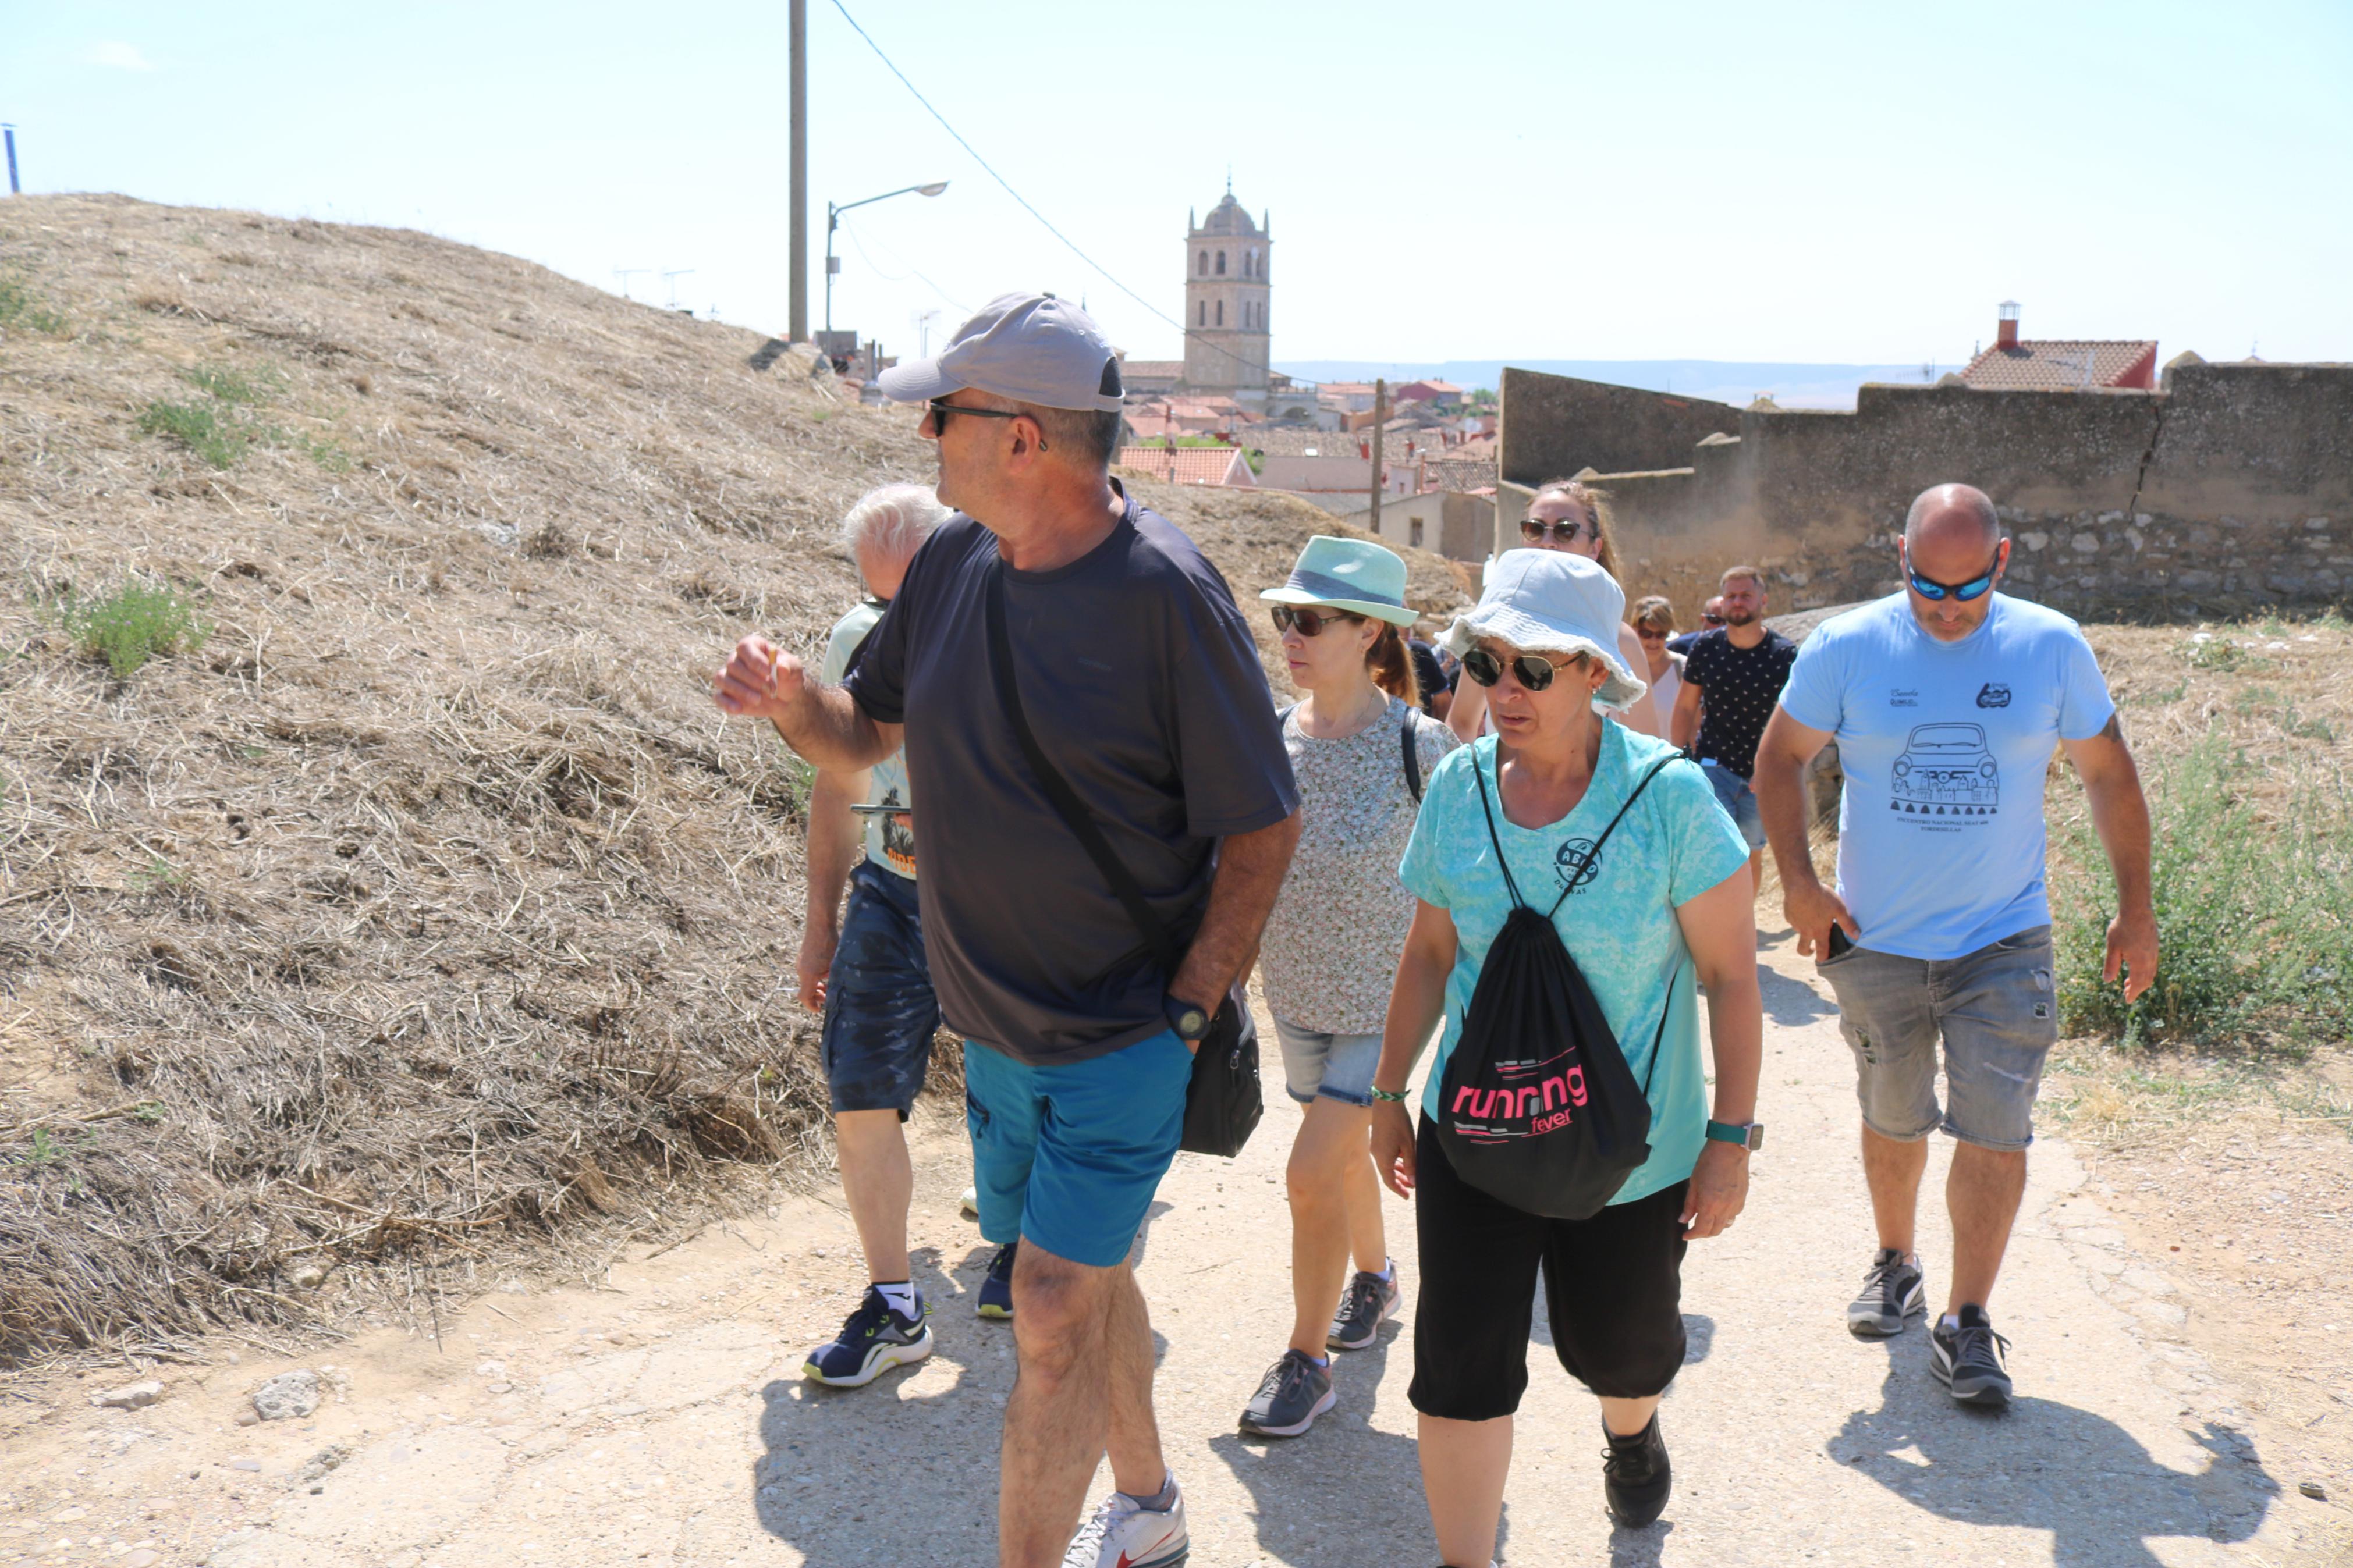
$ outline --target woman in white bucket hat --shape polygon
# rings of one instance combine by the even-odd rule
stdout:
[[[1442,725],[1419,715],[1414,668],[1402,637],[1417,616],[1405,602],[1407,569],[1398,554],[1367,541],[1312,537],[1284,584],[1266,592],[1298,702],[1283,712],[1282,738],[1300,792],[1302,836],[1261,942],[1260,976],[1282,1049],[1287,1090],[1305,1110],[1287,1165],[1295,1316],[1290,1342],[1244,1408],[1239,1425],[1253,1436],[1300,1436],[1335,1400],[1333,1352],[1370,1348],[1401,1297],[1387,1250],[1379,1184],[1367,1153],[1371,1076],[1378,1059],[1388,993],[1414,904],[1396,879],[1424,781],[1458,742]]]
[[[1450,755],[1431,775],[1399,876],[1418,901],[1389,1000],[1381,1060],[1373,1079],[1372,1155],[1385,1183],[1415,1202],[1419,1259],[1412,1401],[1431,1517],[1447,1564],[1486,1564],[1492,1559],[1510,1458],[1512,1415],[1525,1389],[1533,1283],[1543,1279],[1556,1354],[1600,1399],[1607,1439],[1604,1502],[1620,1523],[1639,1528],[1660,1516],[1672,1485],[1656,1405],[1683,1358],[1679,1270],[1686,1241],[1720,1235],[1744,1205],[1763,1031],[1747,850],[1698,768],[1664,742],[1600,719],[1598,710],[1641,693],[1644,684],[1616,649],[1624,596],[1599,564],[1562,552],[1513,551],[1499,557],[1481,602],[1451,632],[1470,681],[1487,689],[1497,732]],[[1650,1104],[1649,1158],[1589,1219],[1548,1218],[1506,1204],[1458,1175],[1438,1137],[1438,1092],[1487,957],[1521,896],[1552,920]],[[1444,1026],[1415,1127],[1404,1101],[1417,1059],[1441,1017]],[[1709,1108],[1693,978],[1706,989],[1715,1085]]]
[[[1525,547],[1573,554],[1599,563],[1613,580],[1619,577],[1618,563],[1609,533],[1605,492],[1573,479],[1555,479],[1539,485],[1518,528]],[[1669,710],[1657,704],[1653,694],[1646,693],[1611,710],[1609,717],[1642,733],[1669,739]],[[1450,726],[1466,741],[1482,732],[1486,714],[1483,692],[1475,686],[1459,693],[1447,716]],[[1644,666],[1640,641],[1631,626],[1620,624],[1615,646],[1630,668],[1640,671]]]

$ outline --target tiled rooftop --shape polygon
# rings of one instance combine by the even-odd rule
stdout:
[[[1137,470],[1161,481],[1186,485],[1253,484],[1251,474],[1239,448],[1181,447],[1172,450],[1165,447],[1135,446],[1119,448],[1117,465]]]
[[[2070,390],[2116,386],[2145,364],[2153,371],[2158,344],[2153,341],[2025,340],[2010,348],[1997,347],[1981,352],[1960,374],[1970,387],[1995,390]]]

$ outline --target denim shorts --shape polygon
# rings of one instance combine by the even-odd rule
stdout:
[[[1276,1016],[1274,1021],[1285,1070],[1287,1093],[1303,1105],[1322,1098],[1361,1108],[1372,1104],[1370,1089],[1383,1045],[1381,1034],[1338,1034],[1303,1029]]]
[[[1034,1068],[979,1042],[965,1042],[967,1118],[982,1236],[996,1245],[1023,1238],[1062,1258],[1094,1267],[1111,1268],[1125,1259],[1160,1180],[1179,1149],[1193,1053],[1172,1031],[1165,1032],[1103,1056],[1066,1064]]]
[[[2059,1033],[2050,928],[2039,925],[1953,960],[1927,961],[1852,948],[1820,966],[1841,1005],[1841,1030],[1856,1058],[1862,1118],[1871,1130],[1895,1142],[1915,1142],[1937,1128],[1963,1142],[1999,1151],[2024,1150],[2031,1142],[2031,1114],[2046,1058]],[[1948,1102],[1941,1111],[1935,1090],[1941,1039]]]
[[[1749,782],[1719,762],[1704,759],[1701,764],[1719,803],[1731,817],[1751,851],[1764,847],[1767,841],[1757,804]]]
[[[832,1112],[895,1110],[903,1121],[923,1089],[940,1013],[927,969],[915,882],[862,859],[852,871],[846,915],[827,984],[821,1051]]]

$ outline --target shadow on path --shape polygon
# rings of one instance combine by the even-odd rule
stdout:
[[[2234,1429],[2211,1424],[2190,1436],[2211,1457],[2202,1471],[2176,1470],[2156,1460],[2132,1435],[2105,1417],[2053,1401],[2024,1396],[1999,1413],[1957,1406],[1928,1373],[1924,1334],[1888,1343],[1891,1363],[1880,1409],[1852,1414],[1824,1450],[1908,1501],[1943,1517],[1970,1523],[2051,1531],[2053,1563],[2117,1568],[2161,1568],[2147,1542],[2159,1537],[2202,1537],[2224,1543],[2246,1541],[2257,1531],[2279,1487],[2260,1464],[2251,1439]]]
[[[1426,1509],[1415,1442],[1410,1436],[1371,1428],[1366,1417],[1401,1334],[1393,1321],[1372,1349],[1335,1355],[1335,1379],[1339,1403],[1302,1439],[1267,1439],[1229,1432],[1207,1444],[1250,1494],[1259,1550],[1286,1563],[1355,1568],[1366,1562],[1364,1542],[1382,1542],[1379,1562],[1434,1562],[1436,1548]]]
[[[1010,1325],[974,1317],[971,1296],[996,1248],[984,1245],[969,1249],[950,1278],[936,1249],[924,1247],[910,1255],[916,1282],[933,1309],[934,1357],[915,1366],[892,1370],[861,1389],[832,1389],[798,1378],[768,1384],[759,1428],[764,1453],[752,1468],[753,1506],[763,1531],[797,1547],[809,1563],[982,1563],[995,1560],[997,1428],[1014,1368]],[[878,1458],[919,1455],[923,1488],[933,1496],[967,1500],[954,1509],[908,1508],[905,1468]],[[920,1378],[926,1392],[912,1394],[907,1385]],[[939,1384],[949,1368],[954,1381]]]
[[[1783,974],[1760,963],[1757,969],[1764,1009],[1773,1024],[1788,1027],[1797,1027],[1837,1016],[1835,1005],[1802,981]]]

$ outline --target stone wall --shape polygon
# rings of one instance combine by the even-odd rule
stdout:
[[[1380,527],[1375,536],[1394,548],[1420,548],[1459,562],[1475,563],[1483,560],[1489,548],[1493,507],[1487,498],[1458,491],[1429,491],[1405,497],[1384,497]],[[1344,521],[1371,532],[1369,498],[1357,495],[1354,509],[1343,515]]]
[[[1736,433],[1741,412],[1726,404],[1508,367],[1502,370],[1498,449],[1499,473],[1504,479],[1528,486],[1590,468],[1601,473],[1642,468],[1677,461],[1690,447],[1713,432]]]
[[[2234,611],[2264,605],[2327,605],[2353,592],[2353,366],[2207,364],[2183,355],[2157,391],[1992,392],[1957,386],[1865,385],[1854,415],[1772,410],[1740,411],[1737,437],[1713,433],[1683,451],[1680,468],[1651,461],[1596,480],[1609,492],[1628,594],[1665,593],[1690,616],[1725,565],[1745,559],[1767,569],[1777,608],[1801,608],[1892,591],[1897,578],[1894,545],[1911,498],[1937,481],[1971,482],[1993,496],[2016,540],[2010,588],[2077,613]],[[1525,480],[1498,487],[1496,539],[1512,544],[1529,494]]]

